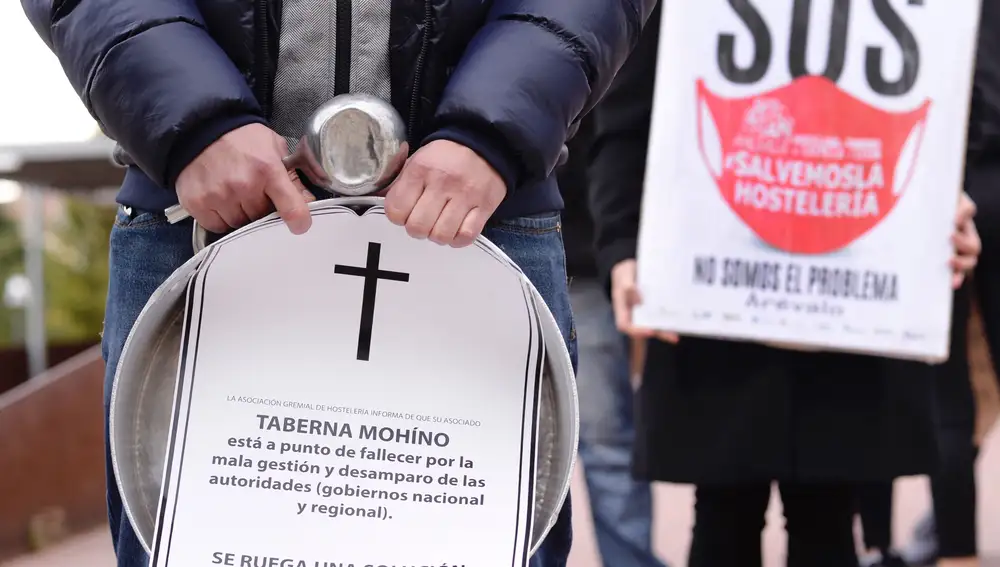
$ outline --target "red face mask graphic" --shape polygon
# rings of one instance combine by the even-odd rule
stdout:
[[[698,80],[698,134],[702,155],[724,198],[737,215],[765,242],[783,251],[802,254],[828,253],[846,247],[880,223],[897,203],[909,181],[922,138],[930,100],[911,112],[895,113],[877,109],[846,94],[825,77],[804,76],[783,87],[745,99],[724,99],[708,91],[702,80]]]

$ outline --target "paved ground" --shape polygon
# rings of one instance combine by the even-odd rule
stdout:
[[[660,485],[655,488],[656,507],[655,546],[658,554],[675,566],[684,565],[692,518],[691,509],[693,501],[691,488],[674,485]],[[1000,559],[1000,432],[995,432],[988,441],[980,463],[980,544],[983,555]],[[112,567],[114,563],[106,528],[75,538],[61,545],[37,554],[5,563],[3,567]],[[896,521],[895,529],[897,542],[904,542],[911,527],[928,504],[927,482],[924,478],[904,479],[897,484]],[[571,567],[600,567],[585,504],[585,494],[578,477],[574,503],[577,537],[570,563]],[[780,567],[782,563],[784,540],[779,502],[774,500],[769,511],[769,521],[765,536],[766,567]],[[999,561],[987,563],[982,567],[1000,567]]]

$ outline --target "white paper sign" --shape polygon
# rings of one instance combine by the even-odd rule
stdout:
[[[522,275],[481,243],[459,250],[409,238],[403,229],[388,223],[380,206],[360,216],[341,206],[315,210],[309,233],[294,237],[277,219],[216,244],[190,285],[180,383],[164,493],[152,557],[152,567],[207,565],[305,567],[356,566],[524,566],[531,520],[534,442],[532,430],[537,410],[540,359],[544,354],[533,297]]]
[[[687,334],[772,342],[936,360],[947,357],[951,304],[950,275],[951,233],[962,176],[979,1],[682,0],[668,3],[663,13],[656,90],[638,253],[638,283],[645,299],[634,315],[636,324]]]

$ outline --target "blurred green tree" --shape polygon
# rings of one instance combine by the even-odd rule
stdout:
[[[64,215],[59,221],[46,227],[45,248],[46,323],[49,342],[54,344],[97,341],[102,329],[108,277],[108,243],[115,212],[114,206],[95,204],[87,200],[63,195]],[[0,295],[9,276],[24,272],[24,250],[19,224],[0,207]],[[23,340],[23,327],[24,311],[9,309],[0,301],[0,347]]]
[[[108,244],[115,211],[113,206],[100,205],[68,195],[64,200],[65,207],[63,219],[47,231],[45,267],[46,273],[46,324],[50,343],[97,341],[102,330],[108,278]]]
[[[18,224],[11,218],[6,209],[0,206],[0,296],[2,296],[4,285],[9,277],[23,271],[23,247]],[[20,326],[21,312],[8,309],[0,300],[0,346],[10,344],[13,338],[13,330],[15,325]]]

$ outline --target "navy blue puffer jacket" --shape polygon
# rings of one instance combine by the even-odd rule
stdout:
[[[552,174],[562,148],[580,120],[600,98],[636,42],[656,0],[391,0],[390,60],[393,103],[408,125],[412,149],[438,137],[460,142],[482,155],[506,180],[509,194],[497,215],[508,216],[555,210],[562,205]],[[157,210],[178,202],[173,187],[178,175],[202,150],[226,132],[251,122],[267,122],[278,47],[281,0],[21,0],[26,14],[41,37],[57,55],[68,78],[106,134],[118,142],[131,166],[118,201],[140,209]]]

